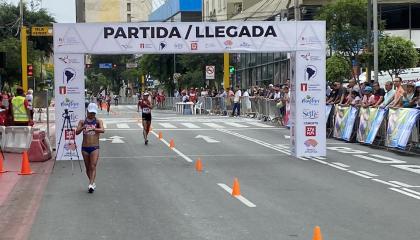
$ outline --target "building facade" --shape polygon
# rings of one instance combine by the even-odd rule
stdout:
[[[139,0],[76,0],[76,22],[86,22],[90,23],[95,22],[135,22],[148,21],[148,17],[152,10],[151,1]]]
[[[164,21],[173,22],[202,22],[202,0],[167,0],[166,2],[150,14],[148,20],[155,22],[166,22]]]
[[[417,49],[420,49],[420,0],[410,0],[406,1],[398,0],[380,0],[378,7],[378,12],[385,25],[385,33],[391,35],[400,36],[406,39],[410,39],[415,45]]]
[[[225,21],[230,19],[236,15],[240,14],[245,10],[261,1],[262,0],[203,0],[203,21]]]

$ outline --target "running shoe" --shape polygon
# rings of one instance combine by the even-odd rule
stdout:
[[[88,189],[88,190],[89,193],[93,193],[94,192],[94,188],[92,184],[89,184]]]
[[[93,190],[96,190],[96,183],[93,183],[92,186]]]
[[[145,140],[145,145],[148,145],[148,140]]]

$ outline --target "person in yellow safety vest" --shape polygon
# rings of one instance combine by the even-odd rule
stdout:
[[[30,122],[30,114],[29,105],[24,94],[24,90],[20,87],[19,86],[16,90],[16,96],[12,98],[11,102],[12,106],[11,111],[12,111],[13,123],[14,126],[28,126]]]

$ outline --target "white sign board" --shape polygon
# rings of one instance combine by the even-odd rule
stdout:
[[[206,79],[215,79],[215,66],[207,66],[206,65],[205,70]]]
[[[292,118],[291,131],[291,135],[292,150],[296,156],[325,156],[326,152],[326,129],[325,106],[325,84],[326,80],[325,63],[325,51],[298,51],[292,54],[291,69],[292,84],[291,91],[291,112]]]
[[[126,68],[137,68],[138,66],[138,64],[136,63],[126,63]]]
[[[291,140],[295,156],[325,156],[326,152],[325,115],[325,69],[326,25],[324,21],[235,21],[227,22],[162,22],[114,23],[100,23],[54,24],[54,41],[55,63],[59,62],[58,58],[67,54],[133,54],[214,53],[273,52],[292,52],[291,65],[292,86],[291,99]],[[65,66],[56,67],[56,84],[61,78],[61,72]],[[62,111],[62,107],[57,106],[57,114]],[[81,104],[84,98],[80,95],[78,100]],[[61,128],[57,120],[57,130]]]
[[[85,66],[84,61],[84,54],[60,54],[56,53],[54,57],[55,90],[56,138],[57,160],[71,160],[83,159],[81,153],[82,135],[75,136],[75,129],[79,121],[85,118],[85,100],[84,93],[85,95],[84,70]]]
[[[59,53],[121,54],[140,54],[149,53],[160,54],[183,53],[212,53],[235,52],[272,52],[304,50],[321,50],[325,48],[325,21],[303,21],[293,22],[271,21],[253,21],[239,22],[233,22],[154,22],[122,23],[102,23],[54,24],[54,52]]]

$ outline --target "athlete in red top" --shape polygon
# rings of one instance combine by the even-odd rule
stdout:
[[[145,92],[143,95],[143,98],[139,100],[138,105],[138,112],[141,107],[142,116],[143,132],[145,143],[146,146],[148,143],[148,139],[147,139],[150,129],[152,117],[151,112],[152,108],[153,108],[151,103],[150,102],[149,97],[149,93]]]

